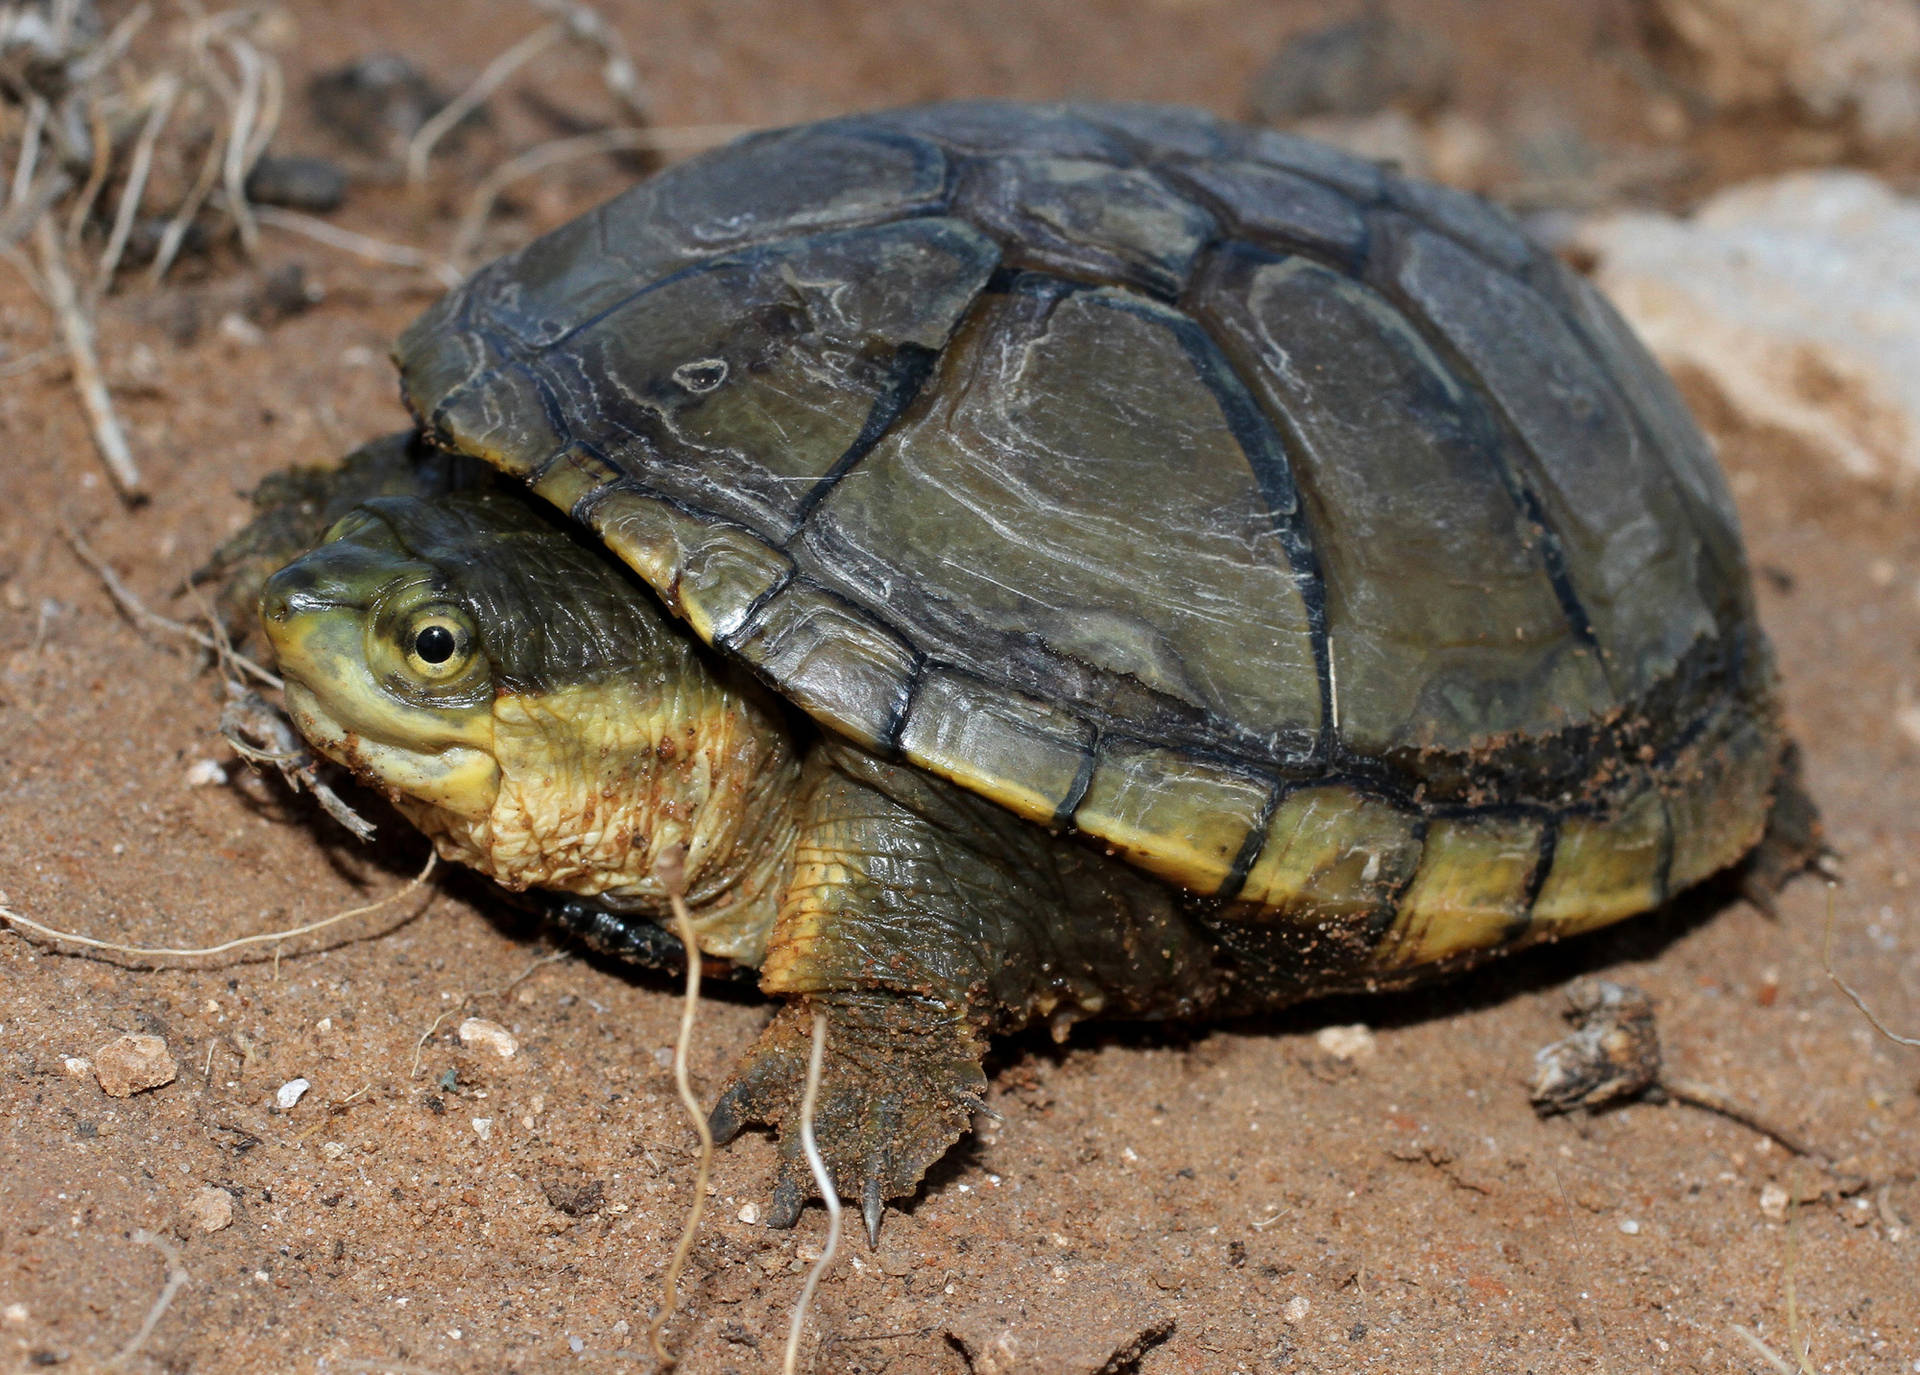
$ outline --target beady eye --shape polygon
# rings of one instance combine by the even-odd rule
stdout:
[[[454,632],[444,625],[434,624],[419,630],[415,640],[414,651],[419,658],[429,665],[442,665],[452,658],[459,645]]]
[[[414,614],[400,640],[410,669],[417,677],[437,682],[453,679],[466,668],[472,657],[472,636],[463,619],[442,608]]]

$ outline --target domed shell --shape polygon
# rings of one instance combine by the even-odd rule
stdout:
[[[1042,824],[1076,828],[1195,893],[1270,902],[1307,892],[1356,855],[1344,892],[1422,886],[1505,885],[1487,920],[1547,901],[1577,853],[1579,899],[1645,906],[1730,861],[1757,837],[1781,748],[1733,510],[1710,453],[1667,379],[1605,302],[1486,203],[1295,138],[1160,108],[970,103],[847,118],[756,136],[674,167],[470,278],[407,331],[398,350],[408,402],[438,442],[489,459],[595,529],[705,641],[745,662],[830,730],[948,777]],[[1646,853],[1620,861],[1622,826]]]

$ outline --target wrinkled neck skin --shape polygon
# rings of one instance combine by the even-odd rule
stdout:
[[[488,806],[482,793],[458,809],[395,792],[396,807],[433,840],[441,856],[479,869],[509,889],[542,888],[603,898],[610,906],[652,917],[671,927],[670,903],[655,871],[664,852],[684,845],[687,900],[703,952],[745,964],[759,965],[791,862],[797,761],[781,721],[750,692],[709,679],[676,684],[664,698],[615,679],[537,695],[499,695],[493,703],[491,752],[499,774]]]

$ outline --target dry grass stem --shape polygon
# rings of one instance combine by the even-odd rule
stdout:
[[[495,57],[472,83],[431,118],[424,122],[409,141],[405,155],[405,176],[410,185],[423,180],[433,149],[448,132],[475,110],[516,71],[547,48],[567,37],[569,25],[563,20],[556,20],[531,33]]]
[[[1726,1091],[1700,1081],[1662,1075],[1657,1085],[1674,1100],[1729,1119],[1772,1140],[1793,1155],[1804,1158],[1824,1169],[1832,1170],[1831,1158],[1799,1137],[1739,1103]]]
[[[119,609],[138,628],[158,631],[187,639],[216,655],[221,663],[276,689],[284,685],[279,677],[256,662],[234,650],[223,633],[216,635],[152,611],[118,576],[75,530],[62,522],[61,533],[73,553],[94,573]]]
[[[103,379],[94,345],[92,321],[84,311],[67,265],[54,221],[43,214],[34,230],[39,269],[46,291],[48,305],[57,319],[78,389],[100,457],[123,498],[138,502],[146,497],[144,480],[135,462]]]
[[[454,237],[449,257],[457,264],[467,263],[502,191],[515,182],[557,165],[618,151],[689,152],[716,146],[753,131],[755,126],[729,125],[694,125],[665,128],[616,127],[539,144],[494,167],[476,187]]]
[[[395,244],[337,226],[315,216],[271,206],[252,206],[252,214],[261,225],[295,234],[377,264],[428,271],[442,286],[451,287],[459,283],[462,274],[450,263],[409,246]]]
[[[685,902],[684,847],[674,846],[664,853],[656,865],[656,874],[670,899],[676,930],[684,946],[687,975],[674,1059],[676,1091],[698,1138],[699,1148],[693,1201],[664,1278],[660,1309],[648,1327],[648,1343],[657,1360],[667,1367],[675,1363],[664,1344],[663,1329],[676,1311],[679,1281],[703,1215],[714,1146],[710,1125],[690,1082],[689,1060],[700,996],[702,970],[696,930]]]
[[[0,921],[19,931],[31,932],[53,941],[135,958],[154,960],[194,959],[213,957],[256,945],[274,944],[327,929],[356,917],[366,915],[401,901],[423,886],[436,868],[437,855],[431,852],[418,874],[401,889],[376,901],[298,927],[240,937],[209,947],[187,948],[140,947],[105,941],[50,927],[27,918],[6,905],[6,895],[0,892]]]
[[[1881,1035],[1896,1044],[1911,1048],[1920,1048],[1920,1037],[1907,1036],[1893,1031],[1882,1022],[1857,991],[1842,979],[1835,970],[1832,959],[1832,949],[1835,915],[1834,883],[1829,882],[1827,888],[1827,906],[1822,955],[1823,968],[1830,980]]]
[[[163,1237],[143,1229],[132,1233],[129,1238],[134,1244],[150,1246],[159,1251],[167,1263],[166,1280],[159,1295],[149,1309],[141,1325],[129,1342],[100,1367],[107,1370],[122,1368],[133,1358],[148,1339],[181,1288],[191,1281],[182,1264],[177,1250]]]
[[[173,74],[164,74],[154,84],[146,116],[136,140],[112,226],[95,275],[93,293],[97,297],[110,287],[129,238],[150,174],[155,150],[161,133],[172,111],[181,89]]]
[[[843,1213],[836,1185],[820,1153],[813,1128],[828,1033],[828,1019],[824,1013],[814,1013],[807,1078],[802,1097],[800,1130],[803,1151],[829,1217],[827,1238],[819,1258],[809,1272],[793,1314],[782,1364],[783,1375],[795,1375],[805,1324],[818,1284],[836,1256],[841,1236]]]

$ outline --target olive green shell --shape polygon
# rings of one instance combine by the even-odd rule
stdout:
[[[1164,108],[972,103],[841,119],[755,136],[675,167],[478,273],[409,328],[398,348],[406,398],[432,438],[512,472],[596,530],[706,642],[736,656],[830,730],[953,779],[1041,823],[1075,828],[1193,892],[1267,906],[1344,900],[1430,909],[1453,917],[1486,906],[1489,944],[1513,916],[1561,901],[1567,921],[1642,909],[1736,858],[1758,835],[1782,748],[1733,509],[1709,451],[1668,380],[1605,302],[1484,202],[1294,138]]]

